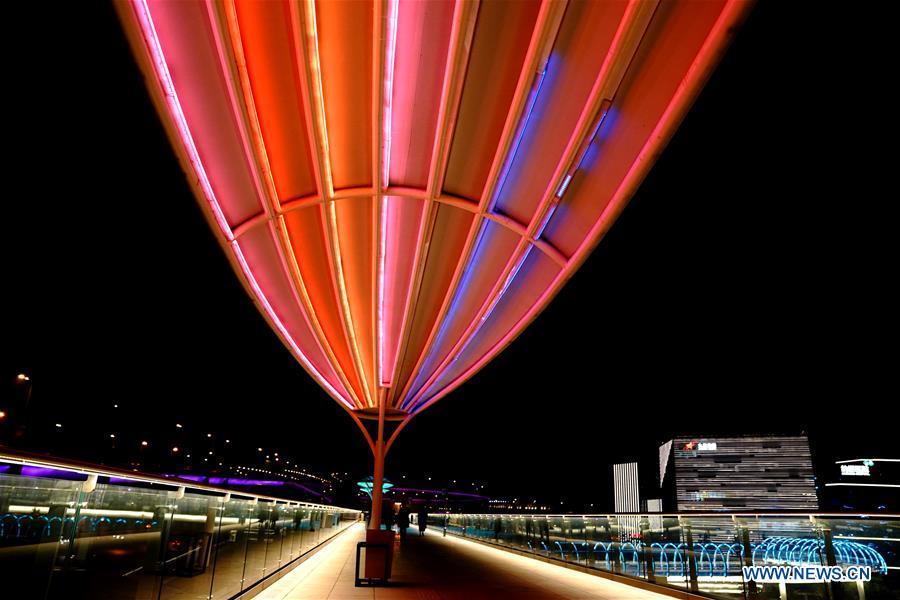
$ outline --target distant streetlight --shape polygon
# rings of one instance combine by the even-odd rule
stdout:
[[[141,444],[141,446],[146,447],[149,445],[147,441],[142,441]]]
[[[207,436],[208,438],[212,438],[212,433],[208,433]]]
[[[183,428],[182,424],[178,423],[176,423],[176,428]]]
[[[30,401],[32,393],[32,383],[30,378],[27,374],[23,373],[19,373],[16,377],[16,383],[24,388],[25,392],[24,403],[24,411],[27,411],[28,405]]]
[[[4,411],[0,410],[0,420],[5,419],[7,415],[8,414]]]
[[[179,448],[176,446],[172,448],[172,452],[175,453],[179,452]]]

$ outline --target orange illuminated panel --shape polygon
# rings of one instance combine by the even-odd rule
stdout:
[[[288,3],[241,0],[235,4],[239,29],[256,111],[260,121],[267,156],[279,200],[283,201],[315,194],[317,190],[308,134],[298,82],[298,74],[294,58],[295,42],[290,25],[290,11]]]
[[[188,180],[234,268],[266,320],[309,374],[356,419],[376,417],[380,406],[390,409],[390,417],[407,419],[461,385],[517,337],[557,293],[613,223],[688,110],[750,5],[742,0],[599,0],[594,2],[409,0],[261,2],[226,0],[222,3],[116,0],[125,29]]]
[[[336,201],[335,205],[337,221],[340,225],[338,238],[343,278],[352,321],[351,328],[351,342],[355,343],[370,390],[374,391],[375,383],[375,315],[373,309],[375,305],[375,242],[376,204],[370,196]]]
[[[480,5],[469,64],[444,185],[444,192],[472,200],[480,199],[497,145],[504,125],[532,34],[540,3],[533,0],[523,0],[515,2],[487,2]]]
[[[318,205],[291,211],[285,214],[285,221],[298,266],[312,304],[315,308],[315,315],[321,325],[325,337],[337,358],[341,369],[359,396],[363,395],[361,387],[350,351],[339,308],[334,282],[332,278],[325,235],[325,229],[322,205]]]
[[[327,0],[315,2],[319,57],[334,189],[372,186],[372,171],[373,99],[372,62],[373,4],[365,1],[336,1]]]

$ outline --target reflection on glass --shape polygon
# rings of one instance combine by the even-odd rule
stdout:
[[[446,525],[448,533],[476,539],[554,560],[623,575],[712,597],[725,599],[788,600],[801,597],[805,600],[871,600],[900,598],[900,518],[888,518],[797,514],[785,515],[589,515],[521,515],[431,514],[428,522],[437,528]],[[816,566],[872,566],[872,581],[864,583],[755,584],[744,580],[742,567],[769,565]]]
[[[360,519],[360,512],[294,502],[239,498],[214,490],[178,487],[170,482],[135,481],[108,474],[90,479],[86,473],[73,469],[0,463],[0,597],[20,599],[58,599],[172,600],[184,598],[227,598],[249,588]]]

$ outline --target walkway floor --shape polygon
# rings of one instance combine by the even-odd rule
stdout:
[[[262,600],[459,600],[500,600],[525,599],[570,600],[577,599],[628,600],[671,600],[666,596],[661,595],[451,536],[443,537],[437,531],[428,531],[423,538],[412,530],[395,555],[392,583],[389,587],[354,587],[355,545],[364,538],[363,525],[355,525],[354,529],[339,536],[320,551],[255,598]]]

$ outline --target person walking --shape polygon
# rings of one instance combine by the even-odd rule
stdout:
[[[398,527],[401,539],[401,540],[405,540],[407,534],[407,530],[410,525],[410,512],[408,508],[404,507],[400,509],[398,516]]]
[[[419,511],[417,518],[420,536],[424,535],[425,531],[427,527],[427,522],[428,514],[426,510],[423,509]]]

